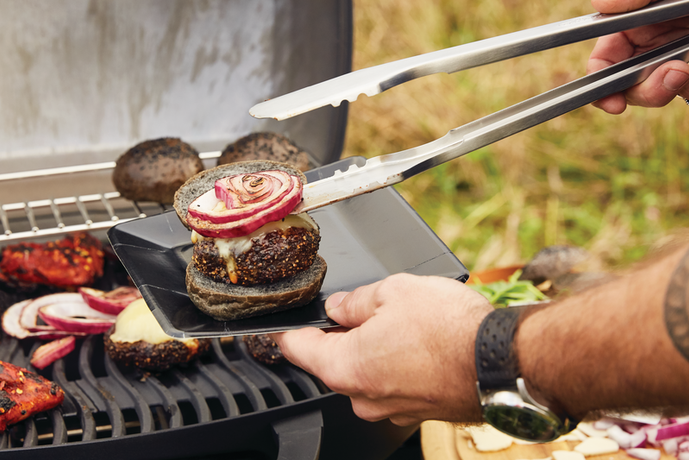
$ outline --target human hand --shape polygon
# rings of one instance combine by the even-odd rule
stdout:
[[[430,419],[470,422],[480,421],[481,417],[476,388],[476,375],[474,355],[474,343],[479,324],[492,308],[486,299],[460,282],[442,277],[422,277],[400,273],[373,284],[361,287],[349,293],[335,293],[326,300],[327,315],[343,327],[325,330],[306,328],[273,335],[287,359],[318,377],[332,390],[351,397],[354,412],[363,419],[373,421],[388,418],[397,425],[409,425]]]
[[[587,73],[592,73],[681,37],[689,33],[689,18],[681,18],[664,23],[641,27],[599,38],[590,56],[587,67]],[[678,95],[689,99],[689,65],[681,61],[671,61],[660,66],[643,82],[622,93],[617,93],[597,101],[593,105],[611,114],[621,114],[628,104],[645,107],[661,107],[667,104]],[[591,0],[593,7],[601,13],[617,13],[634,10],[650,4],[652,0]]]

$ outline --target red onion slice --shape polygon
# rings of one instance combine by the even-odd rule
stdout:
[[[655,440],[658,441],[689,435],[689,421],[687,422],[677,423],[663,426],[658,428],[656,433]]]
[[[303,187],[300,178],[278,170],[231,176],[217,180],[214,189],[205,193],[192,202],[188,209],[187,222],[189,226],[203,236],[221,238],[232,238],[246,235],[261,227],[266,223],[279,220],[287,216],[302,199]]]
[[[249,208],[254,208],[258,211],[270,206],[272,202],[278,201],[294,187],[293,179],[297,178],[282,171],[275,170],[251,174],[241,174],[220,179],[215,182],[215,194],[217,198],[224,201],[227,210],[239,210]]]
[[[28,337],[31,332],[21,326],[20,321],[21,314],[24,308],[33,300],[29,299],[14,304],[5,311],[2,318],[2,327],[4,332],[9,335],[16,338],[21,339]]]
[[[75,347],[75,336],[68,336],[45,344],[37,348],[34,352],[30,361],[33,366],[38,369],[43,369],[55,361],[69,354]]]
[[[55,330],[52,326],[37,325],[38,311],[41,307],[55,303],[62,303],[66,302],[71,303],[81,301],[81,296],[77,293],[65,293],[67,292],[47,295],[38,298],[31,301],[21,312],[20,321],[21,326],[31,332],[37,332]]]
[[[102,333],[106,331],[115,323],[116,316],[103,313],[91,308],[82,301],[77,303],[60,303],[47,305],[39,309],[38,313],[43,321],[59,330],[72,332],[96,334]]]
[[[100,312],[112,315],[117,315],[133,301],[142,297],[137,288],[127,286],[123,286],[108,292],[85,287],[79,288],[79,292],[84,301],[93,309]]]

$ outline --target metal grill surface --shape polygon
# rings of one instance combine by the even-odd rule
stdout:
[[[62,406],[21,422],[0,435],[0,458],[12,451],[35,447],[103,440],[184,428],[189,426],[238,417],[256,412],[289,405],[325,394],[329,392],[321,383],[299,369],[287,364],[268,367],[254,361],[241,340],[225,340],[213,339],[210,354],[185,366],[156,374],[145,373],[137,369],[121,368],[103,351],[102,334],[79,341],[76,351],[55,363],[42,374],[57,383],[64,389],[66,396]],[[0,344],[0,359],[33,370],[29,362],[32,351],[41,343],[29,343],[5,336]]]

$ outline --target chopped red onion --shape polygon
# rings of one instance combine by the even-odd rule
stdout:
[[[661,451],[656,449],[638,448],[631,448],[626,450],[627,454],[633,457],[637,458],[641,460],[659,460],[661,456]]]
[[[660,441],[676,437],[689,435],[689,421],[680,423],[670,424],[658,428],[655,440]]]
[[[69,354],[75,347],[75,340],[74,336],[68,336],[45,344],[37,348],[34,352],[30,361],[32,365],[38,369],[43,369],[55,361]]]
[[[646,432],[639,430],[633,433],[629,433],[625,431],[618,425],[613,425],[606,430],[609,437],[617,442],[621,448],[625,449],[641,447],[645,445],[646,437]]]

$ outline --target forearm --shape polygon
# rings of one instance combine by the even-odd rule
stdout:
[[[676,273],[676,269],[685,255],[687,249],[683,248],[662,260],[632,274],[624,276],[612,282],[559,302],[527,317],[517,332],[516,345],[522,376],[529,385],[552,401],[558,402],[570,413],[580,417],[591,411],[602,409],[626,409],[689,406],[689,362],[678,350],[671,338],[665,318],[667,289],[670,284],[689,286],[689,274]]]

